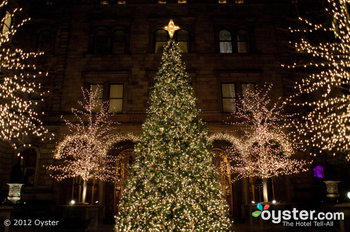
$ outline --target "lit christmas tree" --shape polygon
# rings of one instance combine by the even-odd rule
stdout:
[[[183,63],[178,45],[171,39],[165,47],[161,61],[161,66],[155,79],[155,84],[150,95],[150,106],[148,110],[148,116],[142,127],[142,132],[135,150],[138,155],[134,164],[131,168],[130,176],[123,194],[116,219],[115,231],[231,231],[231,223],[228,217],[228,207],[222,194],[215,168],[212,162],[212,155],[208,149],[207,133],[205,125],[199,117],[199,110],[196,106],[196,99]],[[168,31],[175,26],[170,23],[168,27]]]
[[[298,129],[294,142],[298,142],[303,141],[304,150],[315,156],[326,151],[334,155],[349,152],[350,138],[349,130],[350,110],[349,100],[350,74],[349,70],[350,64],[350,33],[349,0],[327,0],[330,7],[325,9],[329,14],[333,20],[331,26],[319,24],[315,24],[305,19],[299,18],[306,25],[307,29],[290,29],[292,33],[299,35],[305,33],[311,34],[316,32],[318,41],[322,32],[325,38],[324,42],[316,42],[303,38],[294,44],[297,51],[305,54],[309,54],[309,63],[303,64],[302,67],[307,68],[311,68],[313,73],[309,75],[301,81],[296,83],[297,94],[289,99],[294,105],[306,109],[306,113],[296,114],[296,119],[291,126]],[[296,102],[297,97],[302,97],[307,100],[300,103]],[[298,68],[300,65],[295,64],[287,67],[292,68]],[[329,33],[335,37],[330,41],[325,39],[329,38]],[[308,151],[309,148],[318,148],[317,151]]]
[[[87,181],[93,179],[103,181],[114,181],[116,172],[115,167],[116,157],[106,154],[111,144],[113,133],[115,123],[109,119],[109,114],[107,104],[100,101],[99,96],[100,89],[98,88],[94,91],[83,91],[84,102],[77,102],[82,107],[82,111],[72,108],[72,112],[75,117],[76,121],[72,122],[64,119],[65,123],[69,130],[69,133],[57,146],[54,158],[58,160],[55,164],[47,166],[47,169],[51,171],[50,175],[58,181],[69,178],[81,177],[83,181],[82,202],[84,203],[86,199]]]
[[[296,152],[287,133],[283,131],[283,125],[286,118],[282,115],[283,105],[277,102],[272,105],[269,94],[273,85],[265,86],[263,90],[251,90],[247,89],[244,95],[237,106],[237,112],[232,115],[237,122],[233,124],[238,126],[244,133],[242,140],[244,154],[239,154],[234,146],[227,148],[230,159],[232,173],[234,174],[233,181],[249,177],[257,177],[263,179],[263,191],[264,201],[268,202],[267,179],[283,175],[290,175],[309,170],[306,168],[307,162],[290,158]]]
[[[39,118],[40,114],[35,111],[35,107],[42,98],[44,94],[41,90],[41,86],[38,82],[38,78],[44,75],[41,72],[36,70],[36,66],[32,63],[32,59],[41,54],[32,52],[28,53],[20,49],[13,47],[12,39],[18,29],[30,19],[25,19],[16,24],[13,23],[15,15],[22,9],[15,9],[11,12],[6,10],[5,16],[1,19],[0,44],[0,67],[1,71],[0,84],[0,140],[9,143],[15,150],[19,144],[29,145],[24,143],[29,135],[34,135],[43,138],[48,134],[48,130],[43,127],[43,124]],[[0,5],[0,9],[4,9],[7,5],[7,1],[2,1]]]

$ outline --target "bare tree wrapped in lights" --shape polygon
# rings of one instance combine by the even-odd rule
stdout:
[[[33,100],[33,96],[38,96],[41,100],[45,93],[41,91],[41,85],[37,83],[39,77],[44,76],[41,72],[36,70],[36,66],[30,61],[42,53],[32,52],[28,53],[18,48],[14,48],[11,42],[13,37],[21,26],[30,19],[24,19],[19,23],[13,24],[14,18],[21,9],[15,9],[12,11],[6,11],[5,15],[1,20],[0,43],[0,68],[1,72],[0,81],[0,140],[7,142],[16,149],[19,144],[26,145],[24,141],[28,135],[34,135],[43,138],[48,134],[48,130],[43,127],[43,124],[39,118],[40,114],[35,111],[35,107],[38,103],[38,101]],[[8,2],[5,0],[0,3],[0,8],[3,9],[6,7]]]
[[[103,181],[114,181],[116,171],[115,168],[116,157],[107,154],[112,139],[114,126],[116,123],[110,120],[107,104],[100,101],[99,96],[100,89],[98,88],[94,91],[89,91],[83,90],[83,101],[78,102],[82,109],[80,110],[72,108],[72,112],[75,117],[76,121],[72,122],[68,120],[64,119],[65,123],[69,130],[69,133],[57,146],[54,158],[57,159],[56,164],[50,165],[46,168],[51,171],[50,175],[59,181],[68,178],[82,177],[83,183],[82,202],[86,201],[87,181],[93,179]]]
[[[266,90],[253,90],[247,89],[243,97],[240,98],[240,102],[237,105],[237,112],[231,116],[239,122],[231,123],[236,125],[243,131],[244,135],[242,139],[243,149],[243,154],[239,154],[234,146],[227,149],[232,165],[231,169],[234,174],[233,181],[249,177],[257,177],[263,179],[263,191],[264,201],[268,201],[267,179],[278,176],[295,174],[300,172],[307,171],[307,162],[290,158],[294,153],[295,149],[289,138],[287,133],[282,130],[285,119],[282,113],[283,105],[278,102],[272,104],[268,94],[271,92],[272,84],[263,88]]]
[[[135,149],[137,153],[136,160],[130,171],[130,176],[128,180],[120,203],[116,221],[115,231],[201,231],[231,231],[231,223],[228,216],[228,207],[223,195],[212,160],[212,155],[209,150],[206,127],[199,115],[199,110],[196,106],[196,99],[182,60],[179,46],[172,38],[164,48],[160,67],[155,79],[155,83],[151,93],[147,118],[142,127],[142,131]],[[172,20],[166,29],[171,32],[175,27]],[[169,33],[171,37],[174,33]]]
[[[297,128],[298,133],[296,133],[294,142],[304,141],[303,146],[306,151],[309,147],[319,148],[314,151],[308,151],[315,156],[325,151],[334,155],[348,153],[350,144],[350,96],[349,92],[350,84],[350,60],[349,56],[350,52],[350,31],[349,0],[328,0],[329,8],[325,9],[333,20],[331,25],[315,24],[303,18],[299,18],[305,25],[307,29],[290,29],[291,32],[298,35],[312,32],[317,34],[319,38],[320,33],[329,33],[323,37],[328,39],[330,34],[334,35],[333,41],[327,41],[315,43],[302,37],[294,46],[298,52],[310,55],[309,63],[301,64],[305,68],[311,68],[316,71],[306,77],[296,84],[297,94],[289,99],[295,106],[307,109],[305,114],[296,114],[296,119],[291,126]],[[302,97],[307,100],[297,103],[298,97]],[[300,66],[295,64],[287,67],[290,68],[296,68]],[[347,159],[350,160],[349,154]]]

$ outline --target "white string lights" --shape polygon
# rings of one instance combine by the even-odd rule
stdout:
[[[348,153],[350,141],[350,107],[349,103],[350,99],[350,33],[349,0],[327,0],[330,7],[325,9],[333,19],[331,26],[320,24],[315,24],[306,19],[298,18],[307,25],[308,29],[298,30],[289,29],[293,33],[302,34],[308,32],[329,32],[335,36],[330,42],[326,41],[315,44],[303,38],[298,42],[294,43],[296,50],[301,53],[309,54],[312,59],[307,63],[301,66],[307,68],[309,67],[318,70],[309,75],[296,84],[297,94],[291,97],[288,101],[293,102],[294,106],[306,109],[307,113],[299,113],[292,115],[297,118],[290,126],[297,129],[297,133],[294,136],[294,142],[299,144],[301,140],[304,150],[314,156],[324,152],[328,152],[334,155]],[[304,97],[306,100],[300,103],[295,101],[296,97]],[[298,67],[297,63],[286,67],[291,68]],[[317,148],[310,151],[307,150],[311,148]],[[350,160],[349,154],[347,159]]]
[[[234,175],[233,181],[248,177],[256,177],[266,179],[277,176],[294,174],[308,170],[306,161],[297,160],[290,157],[295,153],[295,148],[291,142],[287,133],[283,131],[283,122],[286,120],[282,113],[283,105],[278,102],[272,104],[268,95],[272,88],[272,84],[260,90],[253,90],[247,89],[243,97],[240,98],[240,102],[237,105],[237,112],[231,115],[237,122],[231,123],[241,129],[243,134],[241,141],[241,147],[232,146],[227,149],[231,165],[231,170]]]
[[[30,61],[43,53],[27,52],[13,47],[11,40],[19,28],[30,19],[25,19],[17,24],[11,24],[15,16],[22,9],[15,9],[11,12],[9,12],[1,19],[0,46],[0,140],[7,142],[16,149],[20,143],[25,145],[26,138],[30,135],[34,135],[42,138],[43,141],[47,136],[51,141],[52,133],[50,136],[48,130],[44,128],[43,124],[39,117],[42,113],[36,112],[35,108],[38,104],[38,101],[43,101],[43,97],[46,92],[42,92],[41,88],[41,84],[38,84],[38,79],[43,76],[48,76],[37,70],[36,66]],[[0,8],[5,8],[7,4],[7,0],[1,2]],[[39,96],[37,101],[33,100],[33,96]]]
[[[62,141],[57,145],[54,158],[58,161],[56,163],[45,167],[52,172],[49,174],[58,181],[68,178],[81,177],[84,182],[84,188],[86,182],[93,179],[103,181],[114,181],[116,176],[115,164],[117,160],[116,156],[106,154],[111,147],[114,136],[114,126],[116,123],[110,120],[107,104],[103,102],[102,105],[99,99],[99,87],[94,91],[83,91],[84,102],[78,102],[82,110],[72,108],[72,112],[76,120],[72,121],[64,120],[70,134],[66,135]],[[97,108],[101,109],[97,112],[95,112]],[[83,203],[85,200],[85,196],[83,196]]]

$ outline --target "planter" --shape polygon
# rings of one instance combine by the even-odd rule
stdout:
[[[331,199],[338,198],[340,196],[339,193],[338,186],[341,181],[336,181],[331,180],[327,181],[323,181],[326,185],[327,194],[326,196]]]
[[[24,184],[16,183],[8,183],[9,187],[9,190],[7,199],[13,203],[14,204],[16,204],[21,198],[21,189],[23,185]]]

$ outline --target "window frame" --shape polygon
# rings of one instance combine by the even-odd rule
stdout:
[[[237,83],[235,82],[222,82],[220,83],[221,105],[222,113],[228,113],[226,114],[235,113],[237,112]],[[234,85],[234,97],[224,97],[223,94],[223,85],[229,85],[232,84]],[[225,111],[224,110],[224,99],[233,99],[234,101],[234,110],[233,112]]]
[[[111,40],[112,40],[111,36],[109,32],[106,28],[103,28],[99,27],[94,30],[92,38],[92,53],[96,55],[104,55],[111,54],[112,50],[112,45]],[[97,33],[99,32],[104,32],[105,34],[106,39],[106,43],[107,43],[104,48],[107,50],[104,52],[98,52],[97,37]]]
[[[153,34],[154,34],[154,43],[153,52],[156,54],[161,54],[163,50],[164,45],[166,44],[170,37],[169,36],[168,32],[165,30],[161,28],[157,29],[156,29]],[[164,31],[166,33],[167,37],[166,41],[157,41],[157,32],[160,31]],[[157,43],[164,43],[164,44],[161,49],[157,49]]]
[[[13,18],[11,13],[7,10],[6,9],[5,14],[3,17],[4,21],[3,20],[1,27],[2,25],[1,30],[2,34],[9,33],[14,22],[13,23],[14,18]],[[11,20],[9,21],[9,25],[5,22],[7,22],[7,19]]]
[[[235,52],[234,45],[234,39],[232,30],[231,30],[227,28],[220,28],[217,33],[218,45],[218,49],[220,54],[231,54]],[[230,43],[231,47],[231,52],[222,52],[221,49],[221,43]],[[226,31],[230,33],[231,39],[232,40],[225,40],[221,39],[220,35],[222,31]]]
[[[182,42],[184,42],[182,43],[187,42],[187,51],[185,52],[181,51],[181,53],[186,54],[186,53],[190,53],[190,31],[186,29],[181,29],[175,32],[175,36],[174,37],[176,42],[178,43]],[[179,41],[178,37],[178,33],[181,31],[187,32],[187,41],[181,40],[183,41]]]
[[[124,28],[115,28],[112,32],[110,45],[111,45],[110,53],[113,54],[126,54],[127,52],[128,45],[127,30]],[[123,40],[123,51],[119,53],[118,51],[118,53],[114,51],[115,43],[116,42],[115,35],[117,31],[120,31],[124,33]]]
[[[111,82],[107,83],[108,85],[108,100],[107,98],[108,104],[108,112],[111,113],[116,114],[120,114],[124,113],[124,106],[125,90],[125,84],[122,82]],[[123,94],[122,92],[122,97],[120,98],[111,98],[110,93],[111,95],[111,86],[114,85],[120,85],[122,86]],[[122,112],[111,112],[110,109],[110,101],[114,99],[121,99],[122,104],[121,111]]]
[[[243,28],[239,28],[241,29],[238,29],[235,35],[236,35],[236,45],[237,49],[236,49],[238,54],[245,54],[250,53],[251,48],[250,47],[250,33],[247,29]],[[246,52],[240,52],[240,51],[239,47],[240,48],[239,44],[241,43],[246,43]],[[242,32],[246,33],[246,38],[247,36],[246,40],[244,40],[240,39],[240,32]]]

